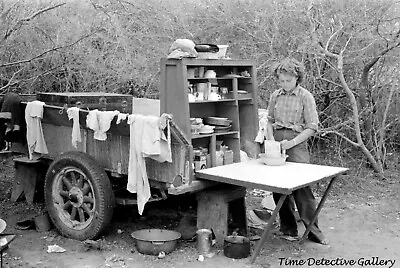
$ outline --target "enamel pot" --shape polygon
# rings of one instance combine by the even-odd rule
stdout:
[[[247,238],[243,236],[239,236],[235,235],[237,236],[227,236],[224,240],[224,255],[227,257],[235,259],[239,259],[248,257],[250,254],[250,240]]]

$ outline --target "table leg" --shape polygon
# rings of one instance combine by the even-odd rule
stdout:
[[[273,212],[261,237],[260,240],[257,245],[255,250],[252,255],[250,261],[252,263],[254,262],[257,256],[261,250],[272,228],[272,226],[275,220],[277,215],[283,204],[287,196],[286,194],[282,194]]]
[[[311,230],[312,225],[313,225],[317,218],[324,204],[329,193],[336,178],[337,177],[333,177],[330,181],[330,182],[322,197],[320,202],[319,203],[312,219],[309,225],[307,226],[305,231],[299,242],[300,244],[304,243],[305,238],[309,236],[308,235]]]

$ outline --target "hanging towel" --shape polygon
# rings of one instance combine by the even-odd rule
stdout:
[[[164,114],[160,117],[152,116],[147,116],[144,127],[144,137],[142,146],[143,148],[143,154],[145,157],[149,157],[159,162],[172,162],[170,132],[169,119],[171,119],[168,114]],[[164,132],[164,131],[163,130],[167,127],[167,137]]]
[[[267,121],[268,123],[267,119],[263,118],[262,117],[259,121],[259,130],[255,139],[255,142],[257,142],[261,144],[265,142],[264,141],[268,136]]]
[[[119,113],[117,119],[116,124],[121,124],[119,123],[123,120],[126,120],[129,114]]]
[[[48,151],[44,137],[43,132],[41,121],[43,117],[43,105],[46,103],[39,101],[31,101],[33,102],[28,102],[25,111],[25,119],[27,127],[27,135],[26,133],[27,138],[29,157],[31,159],[33,159],[33,154],[34,152],[42,154],[48,154]]]
[[[94,139],[103,141],[107,139],[107,134],[105,133],[109,130],[111,123],[111,122],[115,116],[119,114],[120,112],[116,110],[114,111],[99,111],[96,109],[91,111],[90,111],[87,117],[86,121],[87,127],[93,130],[94,132]]]
[[[77,107],[72,107],[67,109],[67,113],[69,120],[73,119],[72,136],[72,144],[76,149],[77,147],[77,143],[82,141],[81,138],[80,128],[79,119],[79,108]]]
[[[149,199],[151,195],[150,191],[150,187],[147,175],[146,166],[144,157],[142,153],[142,147],[143,131],[145,122],[145,118],[143,115],[135,114],[128,116],[128,124],[130,124],[130,143],[129,154],[128,175],[128,179],[127,190],[133,193],[137,193],[138,213],[142,215],[144,208],[145,204]]]
[[[128,124],[130,124],[130,147],[129,154],[128,177],[128,181],[127,190],[133,193],[137,193],[138,206],[139,214],[141,215],[144,209],[145,203],[149,200],[151,193],[146,168],[145,157],[149,157],[159,162],[172,162],[170,143],[170,138],[169,125],[167,121],[167,117],[145,116],[136,114],[128,116]],[[163,131],[163,130],[167,126],[167,138]]]

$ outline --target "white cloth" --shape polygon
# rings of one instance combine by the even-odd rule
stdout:
[[[43,117],[43,107],[45,103],[40,101],[31,101],[33,102],[28,102],[25,111],[25,119],[27,128],[27,132],[26,134],[28,146],[29,159],[33,159],[33,154],[34,152],[42,154],[48,154],[48,151],[44,137],[43,132],[41,121]]]
[[[98,111],[96,108],[95,110],[91,110],[88,114],[86,121],[87,127],[93,130],[94,132],[94,139],[103,141],[107,139],[107,134],[105,133],[109,130],[111,123],[111,122],[115,116],[119,114],[120,112],[116,110],[114,111]]]
[[[168,119],[170,119],[169,114],[164,114],[160,117],[152,116],[147,116],[145,123],[143,132],[145,137],[142,142],[143,153],[144,157],[149,157],[159,162],[172,162],[171,146],[170,133],[170,128]],[[165,135],[163,129],[167,128],[167,136]]]
[[[151,195],[149,182],[147,175],[145,160],[142,153],[142,144],[143,132],[145,117],[138,114],[134,115],[128,115],[128,124],[130,124],[130,147],[129,154],[128,175],[128,179],[127,190],[133,193],[137,193],[138,213],[139,211],[140,216],[143,212],[145,204],[149,199]]]
[[[267,124],[268,120],[264,118],[261,118],[259,121],[259,130],[255,139],[255,142],[257,142],[261,144],[265,142],[264,141],[267,137],[268,139],[268,133]]]
[[[120,124],[121,121],[126,120],[129,114],[119,113],[117,119],[116,124]]]
[[[72,135],[71,133],[72,139],[72,144],[76,149],[77,147],[77,143],[82,141],[81,138],[80,126],[79,121],[79,108],[77,107],[72,107],[67,109],[67,113],[69,120],[73,119]]]
[[[130,141],[127,190],[133,193],[137,193],[138,211],[140,215],[143,213],[144,207],[151,195],[146,166],[145,157],[150,157],[160,162],[169,161],[167,162],[172,162],[171,155],[170,138],[165,136],[162,130],[163,127],[169,127],[168,121],[164,122],[165,117],[145,116],[138,114],[128,115],[128,124],[130,124]]]

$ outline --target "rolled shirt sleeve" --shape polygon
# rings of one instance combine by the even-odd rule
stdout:
[[[277,91],[276,91],[271,94],[270,99],[268,104],[267,113],[267,117],[268,121],[272,123],[272,124],[275,123],[275,115],[274,113],[276,101],[277,95]]]
[[[311,93],[307,91],[305,95],[304,102],[305,100],[304,111],[304,118],[305,128],[313,129],[313,130],[317,131],[319,122],[318,116],[315,99]]]

